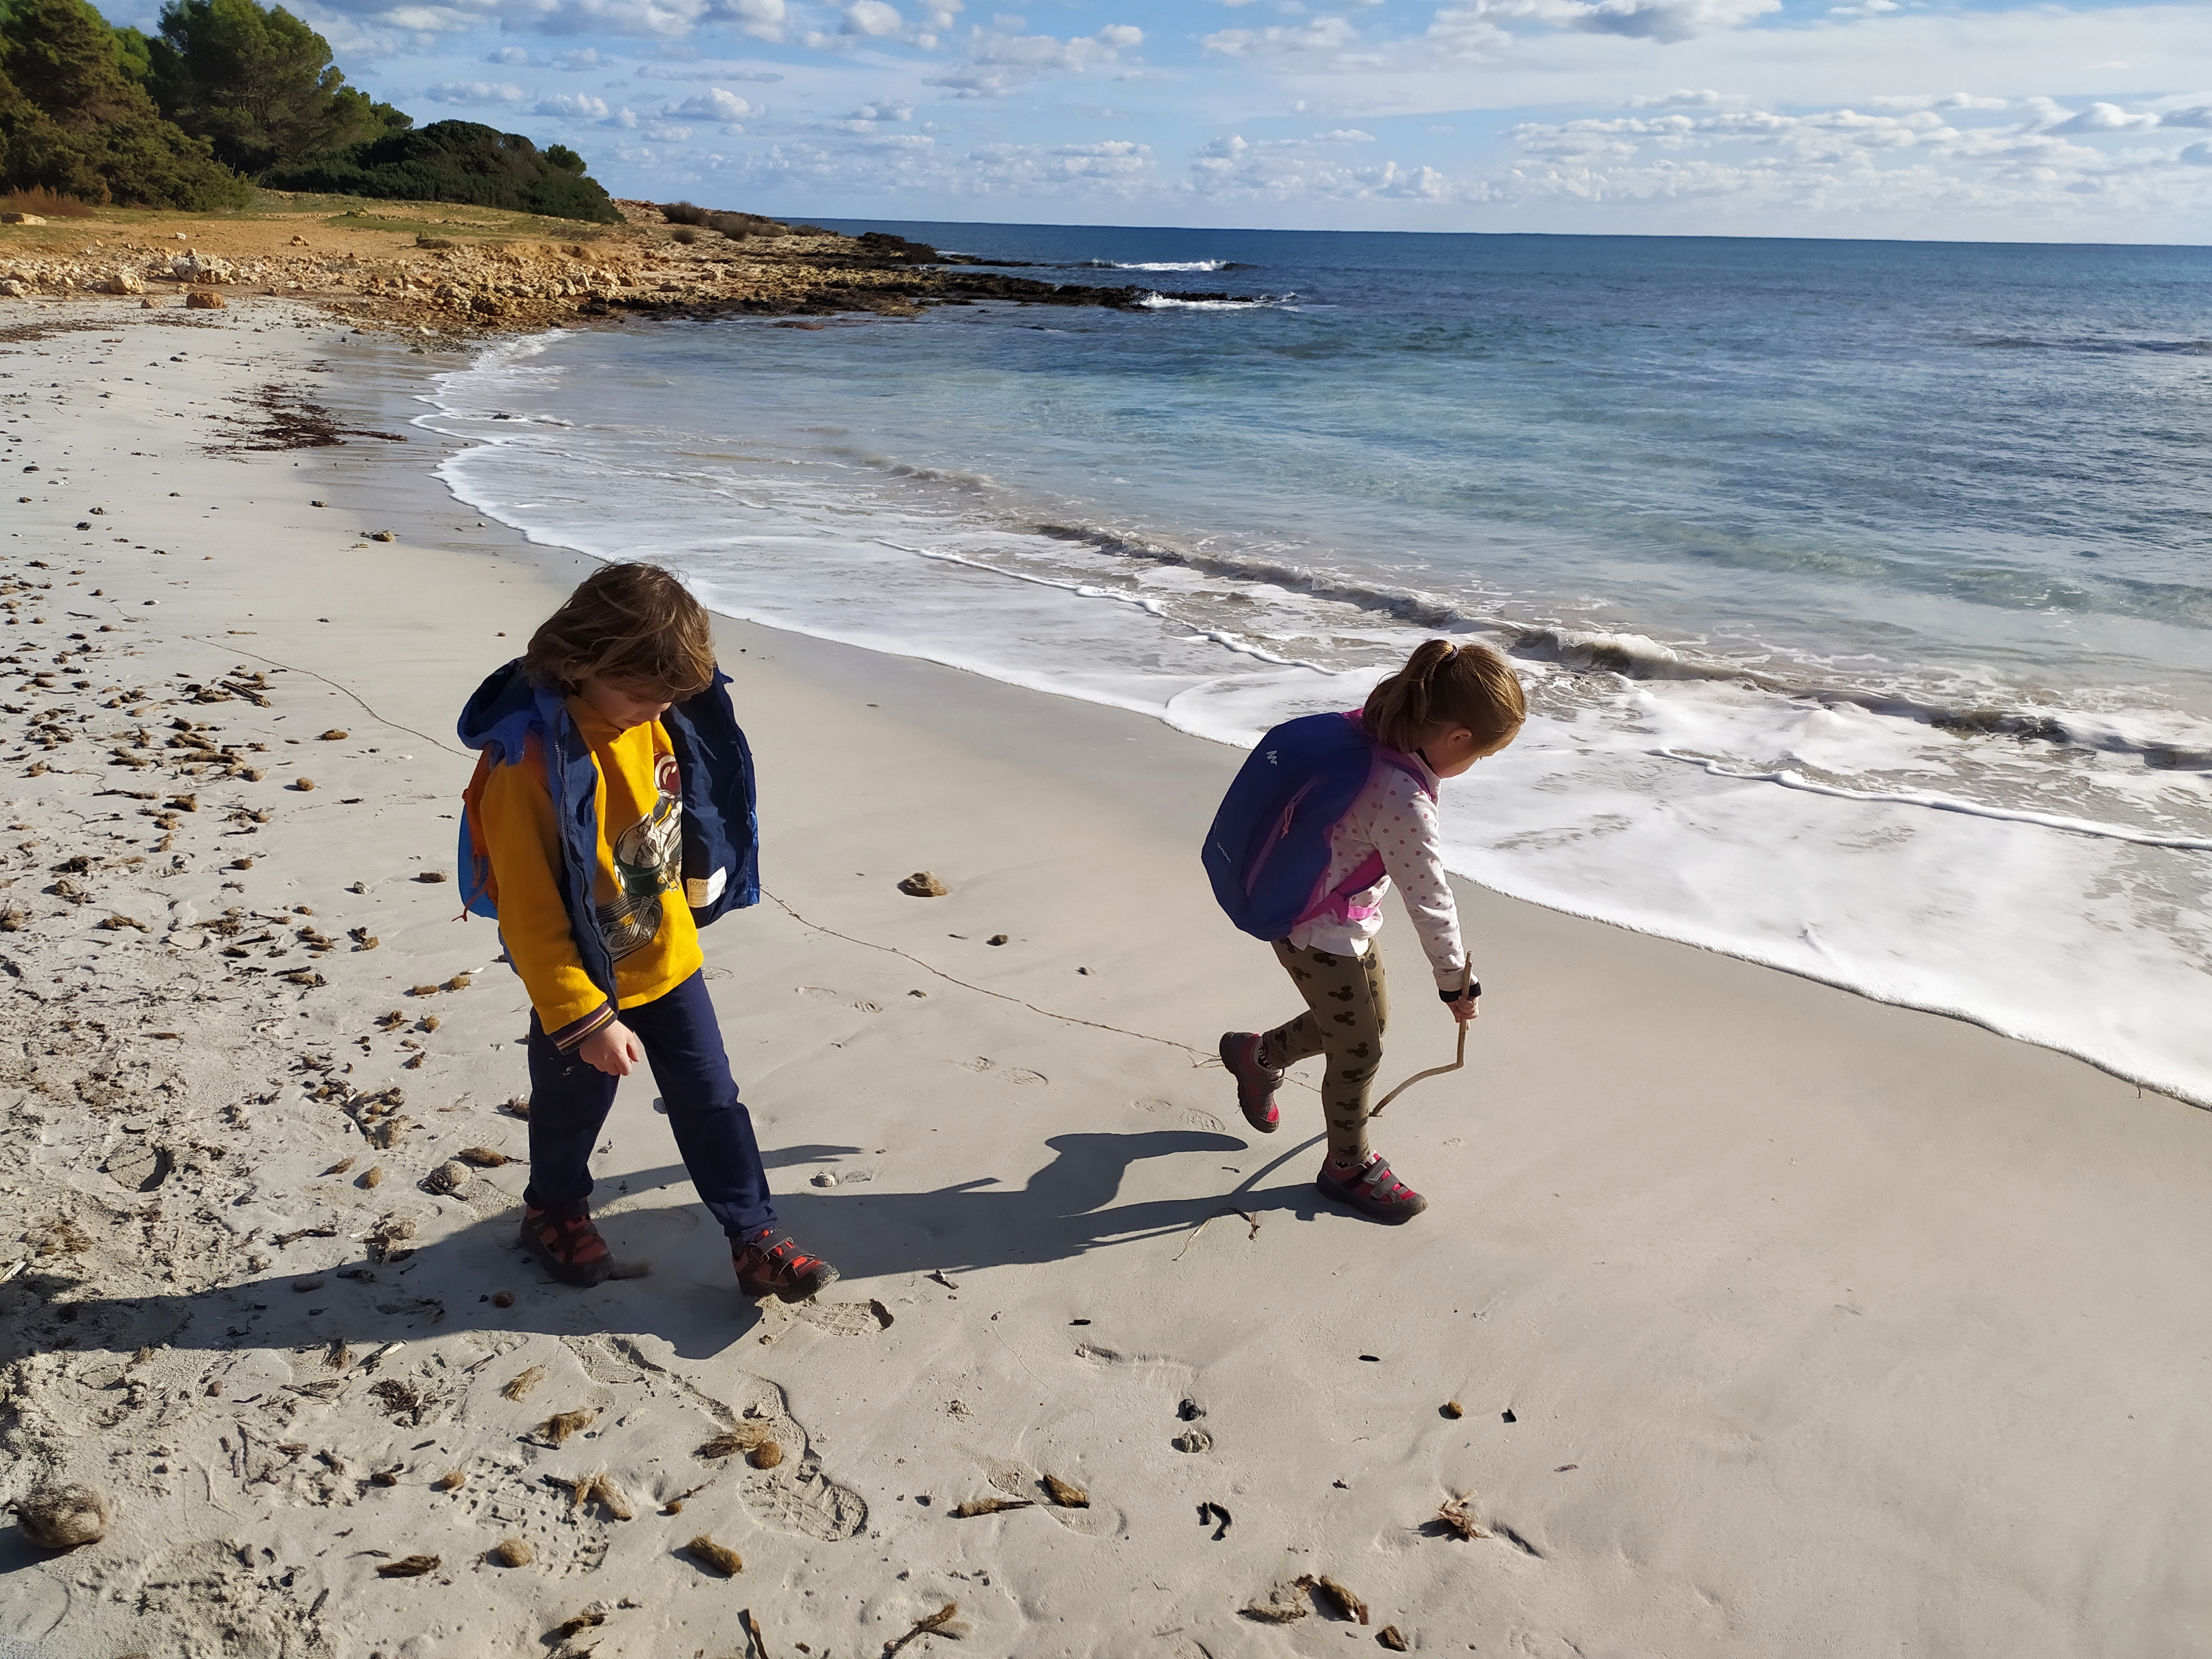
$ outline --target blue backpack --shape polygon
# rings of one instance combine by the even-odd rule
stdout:
[[[1371,740],[1356,713],[1313,714],[1284,722],[1267,732],[1243,766],[1218,811],[1201,853],[1218,902],[1238,929],[1267,941],[1285,938],[1297,926],[1337,908],[1348,915],[1347,899],[1373,885],[1385,873],[1380,856],[1372,854],[1332,890],[1325,885],[1331,857],[1330,834],[1382,767],[1405,770],[1425,785],[1418,762]]]

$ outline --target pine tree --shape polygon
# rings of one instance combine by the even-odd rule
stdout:
[[[209,147],[162,118],[149,95],[126,74],[114,30],[83,0],[9,0],[0,16],[0,185],[13,189],[41,186],[97,204],[118,204],[203,210],[243,205],[252,191],[246,180],[213,158]]]
[[[151,87],[166,116],[188,132],[211,141],[216,158],[252,176],[410,126],[410,118],[346,83],[323,36],[280,6],[265,10],[253,0],[169,0],[161,11],[159,34],[150,44]]]

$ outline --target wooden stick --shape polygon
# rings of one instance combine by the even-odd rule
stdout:
[[[1454,1062],[1420,1072],[1407,1079],[1388,1092],[1367,1114],[1370,1120],[1379,1115],[1385,1108],[1407,1089],[1421,1081],[1462,1069],[1465,1062],[1468,1032],[1471,1021],[1458,1023],[1456,1056]],[[1461,994],[1463,998],[1473,983],[1471,958],[1463,975]]]

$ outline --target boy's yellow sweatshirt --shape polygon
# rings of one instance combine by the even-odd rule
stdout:
[[[681,878],[681,799],[679,775],[665,731],[658,721],[619,732],[580,697],[571,697],[567,709],[592,752],[599,775],[594,800],[599,838],[592,892],[595,919],[615,966],[617,1000],[611,1005],[582,969],[558,883],[559,840],[543,760],[535,737],[520,763],[491,768],[481,798],[480,818],[496,885],[501,939],[524,982],[543,1028],[564,1051],[574,1048],[628,1008],[661,997],[700,969],[704,961]]]

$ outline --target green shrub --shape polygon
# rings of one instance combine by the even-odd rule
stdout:
[[[526,137],[471,122],[451,120],[391,135],[334,155],[273,170],[262,181],[274,188],[401,200],[446,201],[603,223],[620,222],[621,216],[600,185],[553,162]]]
[[[687,202],[662,204],[660,210],[666,222],[681,225],[696,225],[705,222],[709,217],[708,210]]]

